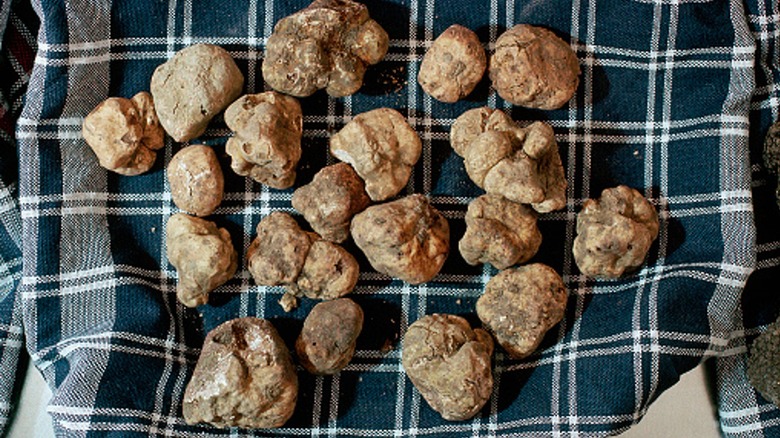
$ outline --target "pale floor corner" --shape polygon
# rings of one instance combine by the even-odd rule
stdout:
[[[620,436],[624,438],[670,438],[685,437],[712,438],[720,436],[716,414],[716,409],[706,382],[705,366],[699,366],[693,370],[683,375],[678,383],[659,397],[639,424]],[[9,430],[8,438],[54,438],[49,415],[45,411],[45,406],[51,395],[40,374],[30,366],[27,371],[21,394],[21,403]]]

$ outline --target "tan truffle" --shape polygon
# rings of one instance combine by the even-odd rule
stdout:
[[[356,244],[365,254],[373,268],[379,272],[398,278],[412,284],[424,283],[432,279],[441,269],[449,253],[449,225],[445,217],[430,204],[426,196],[415,194],[392,202],[372,206],[354,217],[351,226],[351,234]]]
[[[490,335],[480,328],[472,329],[465,319],[456,315],[434,314],[423,317],[411,324],[404,335],[402,357],[402,364],[407,375],[429,405],[445,419],[452,421],[467,420],[478,413],[490,397],[493,386],[491,359],[494,346]]]
[[[542,236],[537,225],[537,216],[534,210],[524,205],[513,202],[497,195],[486,194],[477,198],[469,204],[465,219],[467,227],[465,234],[459,243],[459,250],[465,261],[470,264],[489,263],[499,269],[503,269],[516,264],[525,262],[535,255],[542,241]]]
[[[130,176],[147,172],[153,165],[156,158],[156,151],[164,146],[164,132],[158,121],[151,95],[146,92],[140,92],[131,99],[116,97],[107,99],[101,103],[87,115],[82,126],[82,135],[87,143],[97,156],[101,166],[117,173]]]
[[[207,423],[220,428],[236,427],[247,428],[280,428],[293,414],[297,400],[298,378],[288,349],[276,330],[268,320],[251,317],[227,321],[208,333],[195,369],[185,391],[182,403],[182,413],[187,424]]]
[[[339,243],[343,242],[349,237],[349,229],[352,217],[366,208],[370,203],[363,181],[348,163],[339,163],[321,169],[314,177],[312,182],[295,190],[292,197],[292,204],[295,209],[301,212],[314,231],[321,235],[323,239]]]
[[[519,24],[509,29],[496,40],[495,51],[490,60],[489,74],[495,89],[502,98],[515,105],[546,110],[558,109],[571,99],[577,89],[580,71],[577,57],[570,45],[547,29],[524,24]]]
[[[365,189],[372,201],[383,201],[399,193],[409,180],[412,168],[419,159],[422,149],[422,144],[418,136],[399,112],[388,108],[380,108],[360,114],[354,118],[330,139],[330,150],[333,156],[350,164],[365,182]]]
[[[544,213],[560,209],[566,205],[566,182],[563,167],[552,127],[543,122],[536,122],[525,128],[520,127],[501,111],[487,108],[478,108],[467,111],[456,120],[451,129],[450,138],[454,151],[463,157],[467,173],[475,184],[489,193],[500,195],[512,201],[531,205],[537,212]]]
[[[315,305],[305,320],[300,334],[296,341],[295,348],[301,365],[312,374],[323,375],[335,374],[345,367],[351,360],[355,351],[357,339],[362,329],[364,317],[362,309],[358,305],[348,298],[340,298],[335,300],[322,302]]]
[[[210,292],[233,277],[237,269],[237,254],[233,247],[228,230],[218,227],[212,222],[180,213],[170,217],[166,225],[166,250],[169,261],[178,270],[177,299],[186,306],[193,307],[206,303]]]
[[[308,7],[277,22],[267,44],[262,69],[263,76],[271,88],[280,92],[300,97],[309,96],[319,89],[325,89],[330,96],[341,97],[353,94],[361,87],[366,67],[379,62],[386,54],[388,47],[388,36],[378,23],[370,18],[366,6],[360,3],[348,0],[315,0]]]
[[[302,114],[300,103],[294,98],[273,91],[243,96],[228,107],[225,113],[225,121],[229,128],[234,132],[234,136],[227,141],[226,151],[232,158],[231,168],[239,175],[248,176],[256,181],[278,189],[285,189],[293,185],[296,175],[296,168],[301,156]]]
[[[622,185],[614,188],[605,189],[598,200],[590,199],[586,200],[581,211],[577,216],[577,234],[573,246],[573,252],[576,263],[582,273],[589,276],[612,278],[616,278],[633,271],[642,265],[653,242],[658,237],[659,221],[656,209],[635,189]]]
[[[560,276],[549,266],[542,264],[533,264],[501,271],[487,283],[484,294],[478,299],[476,306],[477,313],[480,319],[496,338],[497,342],[514,358],[520,359],[529,355],[538,347],[547,332],[563,318],[567,300],[567,291]]]
[[[449,27],[435,40],[425,55],[421,64],[418,76],[418,82],[424,91],[437,100],[450,103],[455,102],[465,97],[472,92],[481,79],[486,69],[487,61],[485,52],[476,34],[472,31],[462,26],[456,24]]]
[[[192,145],[182,149],[174,155],[168,166],[167,172],[172,198],[177,207],[197,216],[206,216],[213,213],[222,200],[224,191],[224,177],[216,155],[211,147],[204,145]]]
[[[197,44],[185,48],[176,53],[170,60],[157,67],[152,76],[150,88],[155,102],[157,114],[166,132],[176,141],[184,142],[201,135],[205,130],[210,120],[238,97],[243,89],[244,77],[227,51],[218,46],[206,44]]]

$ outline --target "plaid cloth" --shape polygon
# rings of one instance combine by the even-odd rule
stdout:
[[[745,346],[776,316],[780,301],[762,280],[778,273],[780,242],[771,182],[758,164],[761,139],[780,108],[779,11],[776,0],[722,1],[634,1],[609,0],[526,2],[365,1],[370,11],[391,36],[390,52],[382,63],[370,69],[360,94],[335,100],[320,92],[301,101],[304,109],[304,149],[297,185],[307,183],[319,168],[334,161],[327,153],[327,138],[357,114],[383,105],[401,110],[423,138],[423,153],[405,193],[425,193],[450,221],[454,249],[465,228],[463,218],[468,202],[481,193],[466,177],[463,164],[447,143],[452,121],[466,109],[484,105],[505,109],[519,121],[547,120],[555,128],[569,184],[567,209],[540,217],[544,244],[534,260],[549,264],[562,274],[571,294],[564,320],[548,334],[538,352],[521,362],[495,354],[495,391],[483,411],[470,421],[444,422],[420,397],[402,371],[399,340],[410,323],[430,312],[460,313],[476,324],[474,304],[495,269],[468,266],[454,250],[439,276],[427,284],[412,286],[374,272],[352,243],[345,246],[359,258],[363,271],[353,297],[365,310],[366,324],[353,362],[332,378],[299,373],[301,389],[295,414],[282,430],[238,431],[186,425],[181,417],[181,398],[206,332],[227,319],[254,314],[272,320],[290,346],[313,303],[306,301],[293,313],[284,314],[277,303],[283,289],[256,286],[245,268],[211,295],[210,304],[193,310],[182,307],[175,299],[176,273],[164,255],[165,220],[176,211],[163,169],[181,145],[169,141],[149,174],[128,178],[103,170],[79,134],[84,115],[107,96],[129,96],[148,88],[152,70],[183,47],[200,42],[219,44],[230,52],[247,77],[246,93],[264,90],[259,68],[265,42],[277,20],[305,6],[307,1],[200,1],[112,2],[39,0],[33,5],[41,20],[37,52],[24,107],[17,124],[19,196],[9,189],[0,205],[21,217],[21,229],[4,218],[2,231],[21,243],[21,282],[16,287],[20,260],[4,235],[2,250],[3,282],[21,310],[27,349],[55,393],[48,408],[58,434],[70,436],[134,435],[171,436],[281,435],[286,436],[596,436],[624,431],[641,418],[656,397],[704,359],[717,356],[724,434],[780,436],[780,411],[759,398],[744,379]],[[583,73],[575,98],[563,109],[545,112],[510,106],[490,90],[486,79],[466,101],[445,105],[423,94],[415,80],[421,58],[435,36],[455,22],[474,29],[490,50],[499,34],[516,23],[540,24],[557,32],[576,49]],[[570,255],[577,213],[584,200],[620,183],[639,188],[659,210],[662,228],[645,267],[634,276],[612,281],[595,281],[580,275]],[[226,171],[226,197],[212,219],[229,230],[242,259],[259,220],[273,210],[291,211],[291,190],[272,190]],[[223,146],[230,133],[218,118],[198,141],[214,146],[225,169],[230,165]],[[1,358],[18,355],[19,329],[0,312]],[[0,361],[3,382],[14,372]]]

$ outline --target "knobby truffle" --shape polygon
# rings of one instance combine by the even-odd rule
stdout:
[[[354,118],[330,139],[330,150],[333,156],[350,164],[365,182],[365,189],[372,201],[383,201],[399,193],[409,180],[412,168],[419,159],[422,149],[422,144],[417,134],[398,111],[387,108],[380,108],[360,114]]]
[[[477,301],[476,308],[479,318],[496,338],[497,342],[513,357],[518,359],[528,356],[538,347],[546,332],[562,319],[566,307],[567,293],[561,277],[549,266],[537,263],[501,271],[487,283],[484,293]]]
[[[363,252],[374,269],[380,272],[400,279],[412,284],[424,283],[432,279],[441,269],[449,253],[449,224],[442,214],[432,206],[426,197],[420,194],[415,194],[388,203],[371,206],[353,218],[351,229],[351,234],[356,244]]]
[[[546,110],[557,109],[564,105],[574,94],[578,85],[580,69],[576,55],[569,45],[549,30],[531,25],[519,24],[509,29],[496,40],[495,52],[490,60],[489,76],[497,93],[505,100],[515,105]]]
[[[780,406],[780,320],[778,320],[768,326],[766,330],[755,339],[750,347],[747,368],[747,375],[750,382],[763,397],[778,406]]]
[[[456,421],[472,418],[484,405],[490,397],[493,386],[493,379],[491,367],[491,358],[494,346],[490,335],[480,328],[472,329],[465,319],[456,315],[440,314],[433,314],[420,319],[409,326],[403,339],[402,364],[407,375],[429,405],[447,420]]]
[[[285,189],[293,185],[296,175],[296,167],[301,157],[302,113],[300,105],[296,99],[276,92],[266,92],[257,94],[243,96],[228,107],[225,113],[225,122],[235,135],[227,141],[226,151],[232,158],[231,167],[238,175],[247,176],[256,181],[278,189]]]
[[[388,35],[377,22],[370,18],[366,6],[360,3],[348,0],[316,0],[306,8],[279,21],[268,40],[262,68],[263,76],[270,87],[277,91],[299,97],[309,96],[319,89],[325,89],[330,96],[341,97],[353,94],[361,87],[366,67],[378,63],[386,54],[388,47]]]
[[[345,367],[351,360],[355,351],[357,339],[362,329],[364,317],[362,309],[353,301],[348,298],[340,298],[335,300],[322,302],[314,306],[310,313],[304,321],[303,328],[295,344],[297,355],[302,366],[311,373],[320,375],[335,374]]]
[[[293,414],[297,399],[298,380],[288,349],[272,324],[267,320],[251,317],[227,321],[208,333],[194,371],[185,391],[182,406],[183,417],[188,424],[209,423],[216,427],[269,428],[281,427]]]
[[[517,203],[530,204],[537,212],[544,213],[563,208],[566,204],[566,182],[563,167],[552,127],[544,122],[536,122],[525,128],[520,127],[502,111],[483,107],[467,111],[456,119],[451,130],[450,139],[454,152],[463,157],[467,173],[475,184],[489,193],[499,195]]]
[[[189,307],[205,304],[211,291],[229,280],[237,271],[237,254],[232,244],[228,230],[219,228],[212,222],[180,213],[170,217],[166,225],[166,250],[169,261],[178,270],[177,298],[183,304]]]
[[[206,216],[212,214],[222,200],[224,191],[224,177],[215,152],[211,147],[204,145],[192,145],[182,149],[174,155],[168,166],[167,173],[173,202],[181,209],[197,216]]]
[[[780,121],[773,124],[769,129],[765,138],[763,154],[764,167],[773,175],[777,178],[776,195],[777,203],[780,208]]]
[[[467,263],[474,265],[481,263],[489,263],[499,269],[503,269],[516,264],[525,262],[535,255],[542,241],[542,236],[537,225],[537,213],[527,206],[510,201],[498,195],[487,194],[479,197],[470,203],[465,218],[467,229],[459,244],[459,249],[462,256]]]
[[[146,92],[140,92],[131,99],[117,97],[109,98],[102,102],[86,116],[82,128],[82,135],[87,143],[97,156],[101,166],[117,173],[130,176],[140,174],[149,170],[155,162],[157,150],[164,146],[164,132],[159,122],[151,95]]]
[[[598,200],[592,199],[586,200],[581,211],[577,217],[577,234],[573,246],[573,252],[576,263],[582,273],[589,276],[615,278],[632,271],[642,265],[653,241],[657,238],[659,229],[659,219],[655,209],[638,191],[622,185],[617,187],[605,189]]]
[[[243,89],[244,79],[242,74],[228,52],[218,46],[206,44],[197,44],[185,48],[178,52],[169,60],[157,68],[152,75],[150,89],[155,102],[157,114],[166,132],[176,141],[184,142],[201,135],[205,130],[210,120],[238,97]]]
[[[439,101],[451,103],[458,101],[471,93],[482,78],[486,68],[487,60],[485,52],[476,34],[472,31],[462,26],[456,24],[449,27],[435,40],[423,58],[418,76],[418,82],[424,91]]]

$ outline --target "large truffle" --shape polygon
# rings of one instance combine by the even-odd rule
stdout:
[[[257,225],[257,236],[250,245],[247,252],[248,270],[259,285],[273,286],[278,285],[286,286],[287,292],[280,303],[287,312],[297,305],[296,297],[305,296],[309,298],[327,300],[338,298],[352,291],[357,282],[359,274],[359,265],[352,255],[337,244],[321,239],[317,234],[303,231],[289,214],[277,211],[263,218]]]
[[[517,203],[530,204],[537,212],[544,213],[563,208],[566,204],[566,181],[563,167],[552,127],[544,122],[536,122],[523,129],[501,111],[484,107],[470,110],[458,117],[452,127],[450,135],[451,144],[456,153],[463,157],[467,173],[475,184],[489,193],[499,195]]]
[[[484,405],[491,396],[493,385],[493,379],[491,367],[491,358],[493,350],[493,341],[488,333],[478,328],[472,330],[468,322],[462,317],[445,314],[433,314],[419,319],[408,327],[403,340],[402,363],[407,375],[429,405],[447,420],[456,421],[472,418]]]
[[[644,261],[651,245],[658,235],[659,221],[655,208],[637,191],[622,185],[614,188],[605,189],[598,200],[590,199],[586,200],[581,211],[577,216],[577,234],[573,246],[573,252],[576,263],[582,273],[589,276],[612,278],[616,278],[639,267]]]
[[[297,400],[298,380],[289,352],[282,339],[269,321],[252,317],[246,317],[225,322],[208,333],[195,369],[185,391],[182,406],[183,417],[188,424],[209,423],[216,427],[267,428],[281,427],[293,414]]]
[[[502,98],[513,104],[528,107],[549,110],[560,108],[573,96],[578,85],[580,69],[576,55],[570,45],[545,28],[523,24],[519,24],[507,30],[496,40],[495,51],[490,60],[489,74],[495,89]]]
[[[205,130],[210,120],[238,97],[243,89],[244,79],[242,74],[228,52],[218,46],[206,44],[197,44],[185,48],[178,52],[169,60],[157,68],[152,75],[150,89],[155,102],[157,114],[166,132],[176,141],[184,142],[201,135]]]
[[[351,95],[361,87],[366,66],[378,63],[386,54],[388,47],[388,36],[378,23],[370,18],[366,6],[360,3],[348,0],[316,0],[306,8],[279,21],[268,39],[262,69],[263,76],[270,87],[281,92],[300,97],[309,96],[319,89],[325,89],[329,95],[336,97]]]
[[[388,108],[380,108],[357,115],[330,139],[330,151],[339,160],[349,163],[365,182],[365,190],[373,201],[382,201],[396,195],[407,183],[410,177],[412,168],[420,157],[422,145],[418,136],[399,112]]]
[[[335,374],[345,367],[351,360],[355,351],[357,339],[362,329],[364,317],[362,309],[358,305],[348,298],[340,298],[335,300],[322,302],[315,305],[305,320],[300,334],[295,345],[297,355],[302,366],[308,371],[314,374]]]
[[[380,272],[413,284],[417,284],[429,281],[439,272],[449,254],[449,225],[445,217],[433,207],[424,195],[414,194],[392,202],[372,206],[354,217],[351,226],[351,234],[356,244],[365,254],[373,268]]]
[[[131,99],[117,97],[109,98],[102,102],[85,117],[82,127],[82,135],[97,157],[101,166],[117,173],[130,176],[140,174],[149,170],[155,162],[157,150],[164,146],[164,132],[157,117],[151,95],[146,92],[140,92]]]
[[[349,237],[349,229],[352,217],[366,208],[370,203],[363,181],[348,163],[339,163],[324,168],[315,174],[312,182],[295,190],[292,197],[292,204],[295,209],[301,212],[314,231],[321,235],[323,239],[339,243],[343,242]]]
[[[278,189],[285,189],[293,185],[296,175],[296,167],[301,157],[302,113],[300,105],[295,98],[271,91],[252,95],[245,95],[229,106],[225,113],[225,121],[228,127],[234,131],[234,136],[227,141],[226,151],[232,158],[231,168],[239,175],[248,176],[256,181]]]
[[[232,244],[228,230],[219,228],[212,222],[180,213],[170,217],[166,225],[166,250],[169,261],[178,270],[177,298],[184,305],[191,307],[207,303],[210,292],[233,277],[237,269],[237,254]]]
[[[775,322],[767,326],[766,330],[757,337],[750,346],[747,367],[747,375],[750,382],[763,397],[776,405],[780,407],[780,320],[776,320]]]
[[[777,178],[776,193],[776,198],[778,206],[780,207],[780,121],[773,124],[769,129],[766,135],[764,143],[763,158],[765,168],[773,175]]]
[[[432,44],[426,53],[420,66],[418,81],[423,90],[436,99],[448,103],[455,102],[465,97],[472,92],[481,79],[486,68],[487,61],[485,52],[476,34],[472,31],[460,25],[455,24],[446,29]]]
[[[501,271],[487,282],[483,295],[478,299],[476,306],[477,313],[481,321],[494,335],[499,344],[513,357],[518,359],[528,356],[538,347],[546,332],[563,318],[568,294],[561,278],[552,268],[543,264],[532,264]]]
[[[477,198],[469,204],[465,219],[467,227],[465,234],[459,243],[459,250],[465,261],[470,264],[489,263],[499,269],[503,269],[516,264],[525,262],[535,255],[542,241],[542,236],[537,225],[537,216],[534,210],[524,205],[513,202],[496,195],[487,194]]]
[[[215,152],[211,147],[204,145],[192,145],[182,149],[174,155],[168,166],[167,173],[170,186],[171,196],[175,204],[181,209],[198,216],[206,216],[212,214],[222,200],[224,189],[224,177]]]

